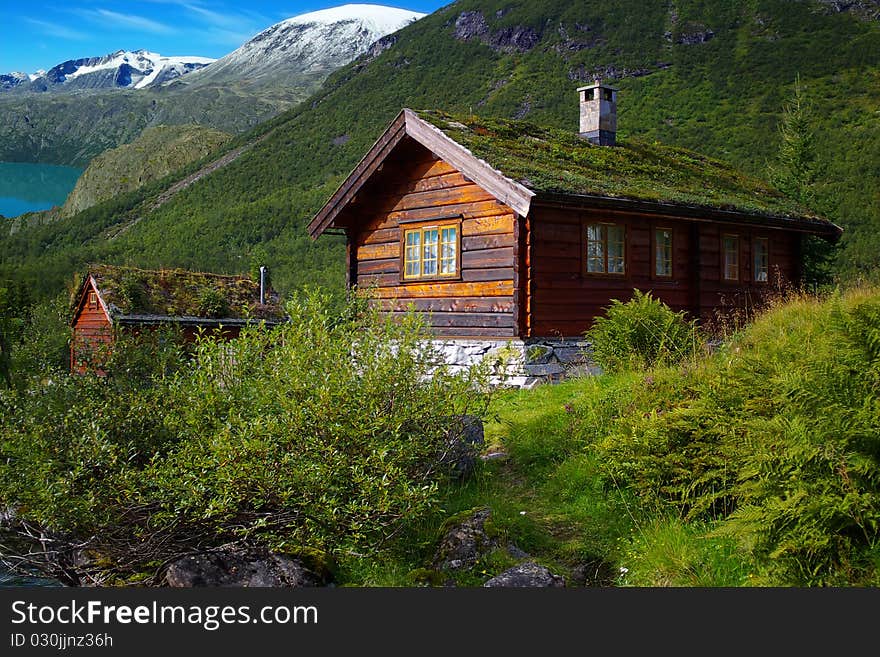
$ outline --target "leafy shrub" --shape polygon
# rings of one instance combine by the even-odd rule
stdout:
[[[597,317],[586,336],[592,345],[592,355],[597,364],[607,371],[620,371],[630,369],[644,369],[655,365],[675,363],[695,353],[698,341],[694,323],[687,320],[681,312],[675,313],[661,301],[653,298],[650,293],[634,290],[633,298],[625,303],[615,299],[607,309],[605,317]]]
[[[312,548],[331,553],[376,549],[436,504],[438,486],[453,473],[449,457],[460,415],[483,415],[485,400],[478,371],[454,376],[436,364],[436,356],[415,314],[395,322],[356,302],[342,316],[328,311],[328,299],[312,294],[294,299],[288,307],[292,322],[273,329],[246,329],[236,341],[220,342],[204,337],[196,343],[191,362],[173,373],[132,380],[123,369],[102,380],[91,377],[69,377],[17,394],[0,395],[0,504],[16,507],[16,521],[56,536],[62,546],[78,545],[97,558],[86,567],[66,564],[66,574],[106,583],[159,578],[162,563],[191,551],[232,543],[257,544],[288,553]]]
[[[198,304],[198,308],[199,316],[205,317],[218,318],[228,315],[230,310],[229,305],[225,297],[221,291],[214,288],[205,288],[199,297]]]
[[[128,274],[120,281],[120,290],[119,295],[122,301],[122,310],[125,312],[132,312],[143,305],[145,298],[145,282],[142,276],[135,274]]]
[[[671,507],[687,521],[716,521],[715,535],[732,537],[750,549],[764,582],[788,585],[834,584],[876,581],[876,562],[870,558],[880,538],[880,405],[877,401],[880,384],[880,294],[875,290],[858,290],[823,303],[809,297],[794,300],[762,316],[719,353],[695,367],[652,373],[651,378],[675,378],[674,394],[651,395],[647,390],[636,391],[597,447],[608,478],[634,488],[644,504],[661,510]]]

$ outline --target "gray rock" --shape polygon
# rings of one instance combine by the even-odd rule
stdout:
[[[462,41],[465,41],[486,36],[489,32],[489,28],[481,11],[465,11],[460,14],[456,20],[454,34],[455,38]]]
[[[597,557],[578,564],[571,569],[571,581],[581,586],[596,587],[612,586],[618,574],[618,572],[612,564],[600,558]]]
[[[479,447],[484,444],[484,430],[482,418],[472,415],[465,415],[454,419],[449,432],[450,447],[443,462],[451,465],[455,475],[460,478],[466,478],[472,474],[478,457]]]
[[[533,562],[525,562],[507,570],[484,583],[483,587],[565,587],[565,581],[563,577],[553,574],[545,567]]]
[[[588,355],[581,347],[559,347],[555,349],[555,354],[560,363],[571,364],[582,363],[588,360]]]
[[[460,570],[469,568],[475,565],[479,559],[498,547],[497,541],[486,533],[485,523],[491,517],[491,509],[485,508],[475,511],[462,520],[451,525],[446,531],[439,544],[432,563],[432,567],[438,570]]]
[[[705,29],[679,35],[675,42],[681,45],[691,45],[705,43],[715,37],[715,32],[710,29]]]
[[[523,366],[526,373],[531,376],[552,376],[562,374],[565,372],[565,368],[561,365],[557,363],[550,363],[546,364],[527,364]]]
[[[455,20],[454,37],[461,41],[468,41],[476,39],[496,51],[511,52],[526,52],[534,48],[540,42],[541,34],[529,26],[514,26],[502,28],[492,33],[481,11],[463,11]]]
[[[525,362],[528,365],[536,365],[549,363],[553,357],[554,351],[553,347],[546,345],[536,344],[527,346]]]
[[[324,584],[320,577],[306,568],[300,561],[264,550],[253,550],[231,549],[199,554],[184,557],[172,563],[167,569],[165,578],[168,586],[173,587],[309,587],[320,586]]]
[[[516,545],[512,543],[508,544],[506,549],[509,555],[515,559],[522,560],[527,559],[531,556]]]

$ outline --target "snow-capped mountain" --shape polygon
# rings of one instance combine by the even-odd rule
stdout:
[[[46,71],[40,71],[30,76],[14,73],[9,76],[2,76],[4,80],[0,85],[6,88],[6,78],[17,76],[18,83],[7,87],[31,91],[54,91],[79,89],[124,88],[142,89],[169,81],[206,66],[216,60],[202,57],[168,57],[145,50],[129,51],[120,50],[105,56],[68,60]]]
[[[8,74],[0,74],[0,91],[13,89],[28,81],[28,75],[20,72],[13,72]]]
[[[422,17],[426,14],[391,7],[369,4],[349,4],[289,18],[262,31],[239,48],[184,80],[190,84],[214,83],[235,80],[246,82],[270,81],[285,84],[313,74],[324,75],[349,62],[366,51],[376,41]]]

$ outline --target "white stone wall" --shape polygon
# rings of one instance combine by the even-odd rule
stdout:
[[[488,359],[492,372],[491,383],[498,385],[529,388],[541,383],[558,381],[566,377],[600,374],[600,370],[590,359],[590,343],[583,340],[569,340],[550,338],[531,338],[524,341],[519,339],[501,340],[460,339],[434,340],[433,345],[438,351],[440,360],[450,366],[453,371],[465,369]]]

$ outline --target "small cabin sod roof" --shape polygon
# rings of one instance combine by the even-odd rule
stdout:
[[[331,225],[334,218],[374,170],[373,161],[384,158],[405,134],[450,163],[524,217],[534,202],[617,208],[788,227],[837,239],[843,230],[759,179],[753,178],[722,162],[685,149],[627,139],[612,147],[593,145],[573,132],[541,126],[524,121],[455,116],[438,111],[404,109],[308,227],[313,239]]]
[[[166,322],[194,325],[241,325],[262,321],[272,324],[286,321],[287,317],[275,294],[266,290],[266,304],[259,304],[259,284],[247,276],[225,275],[176,269],[148,270],[124,266],[92,265],[88,269],[78,301],[89,282],[94,286],[99,298],[111,321],[122,324],[148,324]]]

